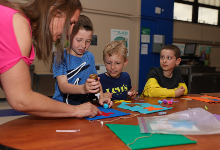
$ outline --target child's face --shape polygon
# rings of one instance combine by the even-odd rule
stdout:
[[[160,65],[164,71],[172,71],[175,67],[175,66],[179,64],[181,60],[181,58],[176,59],[176,56],[174,55],[174,51],[165,49],[163,49],[160,54]]]
[[[84,53],[85,52],[87,51],[91,43],[92,37],[93,32],[91,31],[81,30],[81,28],[75,36],[74,36],[71,47],[70,54],[71,54],[78,57],[82,57]]]
[[[123,67],[127,65],[128,61],[129,60],[124,61],[124,57],[120,54],[113,54],[112,56],[108,56],[106,53],[104,62],[106,67],[107,73],[107,75],[113,78],[118,78],[120,75],[123,69]]]

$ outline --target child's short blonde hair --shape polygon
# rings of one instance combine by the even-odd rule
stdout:
[[[108,56],[112,56],[114,54],[120,54],[124,57],[124,61],[128,60],[127,59],[127,56],[128,50],[124,44],[125,41],[112,41],[112,42],[108,44],[104,47],[103,54],[103,59],[105,62],[105,57],[107,53]]]

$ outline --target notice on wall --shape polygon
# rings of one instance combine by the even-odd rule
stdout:
[[[163,43],[163,36],[161,35],[154,35],[154,43]]]
[[[111,41],[118,40],[116,41],[121,41],[122,40],[126,42],[124,43],[127,49],[128,49],[128,53],[127,56],[129,56],[129,31],[127,30],[112,29],[111,30]]]
[[[144,43],[150,43],[150,35],[147,35],[141,34],[141,42]]]
[[[141,44],[141,54],[148,54],[148,44]]]
[[[211,49],[212,47],[211,46],[199,45],[199,54],[200,60],[203,60],[204,62],[204,66],[210,66],[210,59]]]
[[[180,50],[181,51],[181,55],[184,55],[185,44],[173,43],[173,45],[177,46]]]
[[[148,28],[142,27],[141,30],[141,42],[144,43],[150,43],[150,28]]]

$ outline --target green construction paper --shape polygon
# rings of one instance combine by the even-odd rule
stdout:
[[[149,137],[137,139],[135,143],[129,146],[130,148],[135,149],[142,149],[160,147],[178,145],[191,144],[198,143],[195,141],[193,141],[189,139],[182,135],[164,134],[156,134],[156,133],[151,135],[151,133],[140,133],[140,130],[138,125],[131,125],[113,124],[106,124],[126,145],[133,142],[136,138],[144,136],[151,136]]]

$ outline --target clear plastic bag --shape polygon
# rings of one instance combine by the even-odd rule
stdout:
[[[190,109],[167,115],[162,116],[146,117],[138,117],[138,120],[141,133],[155,133],[174,134],[195,135],[210,134],[215,134],[220,133],[220,121],[215,118],[214,115],[205,110],[201,108],[192,108],[194,109]]]

